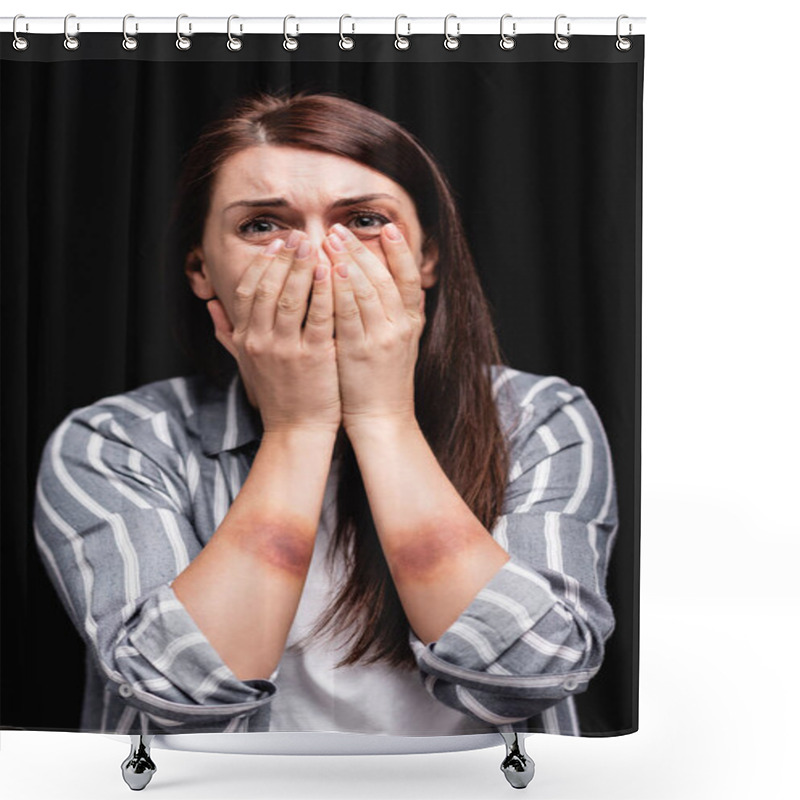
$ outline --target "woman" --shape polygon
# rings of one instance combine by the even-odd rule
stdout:
[[[447,181],[430,155],[408,132],[376,112],[334,94],[258,95],[239,101],[229,115],[208,127],[186,157],[172,223],[172,240],[216,348],[228,361],[191,376],[152,383],[72,411],[48,439],[40,467],[35,513],[37,543],[52,580],[88,649],[82,729],[125,733],[270,730],[330,730],[422,735],[523,730],[580,734],[574,699],[598,670],[615,621],[605,594],[605,576],[617,525],[615,492],[609,448],[600,421],[583,390],[558,377],[531,375],[503,365],[488,309]]]

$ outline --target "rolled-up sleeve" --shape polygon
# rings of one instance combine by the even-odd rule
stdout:
[[[602,665],[606,642],[616,625],[605,587],[608,564],[618,526],[615,483],[609,445],[597,412],[582,389],[553,376],[542,380],[542,388],[533,388],[521,406],[518,424],[510,436],[511,471],[502,513],[491,533],[509,554],[509,559],[493,576],[454,623],[437,640],[426,645],[411,631],[408,638],[429,692],[444,703],[482,721],[500,725],[533,717],[570,695],[583,692]]]
[[[162,443],[154,433],[169,423],[146,418],[120,424],[119,411],[93,406],[71,412],[48,439],[44,447],[37,482],[33,517],[36,543],[55,590],[92,657],[107,688],[129,705],[169,724],[171,729],[198,728],[209,731],[224,730],[232,718],[252,715],[270,701],[277,688],[272,678],[239,680],[221,658],[171,588],[171,583],[203,547],[191,524],[191,510],[184,468],[175,450]]]

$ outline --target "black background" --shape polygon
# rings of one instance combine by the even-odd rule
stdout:
[[[617,620],[602,669],[577,700],[584,735],[628,733],[638,729],[639,477],[640,471],[642,102],[644,37],[635,37],[627,54],[614,48],[615,37],[573,37],[568,51],[556,51],[552,35],[519,36],[514,50],[502,51],[495,35],[464,35],[457,51],[444,50],[441,36],[411,36],[411,49],[397,52],[389,35],[359,35],[353,51],[341,51],[335,34],[303,34],[297,51],[285,52],[280,35],[250,35],[239,53],[227,51],[225,34],[197,34],[189,51],[177,51],[174,34],[143,34],[137,51],[124,51],[118,34],[84,34],[77,52],[65,51],[62,36],[30,34],[28,51],[14,51],[7,36],[0,43],[0,727],[78,731],[83,681],[83,644],[65,614],[39,559],[31,525],[35,481],[43,442],[69,410],[148,382],[187,373],[186,362],[173,339],[160,266],[162,239],[181,158],[205,122],[215,118],[238,94],[283,88],[339,92],[392,118],[419,137],[438,160],[453,187],[507,360],[518,370],[560,376],[584,388],[600,414],[610,440],[618,488],[620,527],[607,587]]]

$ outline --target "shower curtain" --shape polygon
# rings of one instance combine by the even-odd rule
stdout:
[[[444,48],[442,35],[412,35],[403,50],[391,35],[357,34],[347,50],[335,34],[302,34],[288,50],[281,35],[246,35],[230,48],[225,33],[195,34],[180,48],[173,33],[146,34],[129,50],[118,33],[85,33],[71,50],[60,35],[29,35],[24,51],[0,36],[2,196],[2,640],[0,728],[127,733],[320,730],[427,736],[506,730],[589,736],[621,735],[637,730],[639,549],[642,110],[644,37],[619,50],[613,31],[603,36],[574,36],[563,50],[546,34],[517,36],[513,48],[500,48],[498,35],[461,36],[458,48]]]

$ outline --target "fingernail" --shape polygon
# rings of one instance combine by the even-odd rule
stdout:
[[[342,240],[346,240],[349,235],[349,231],[344,226],[339,223],[335,223],[332,227],[338,233]]]
[[[335,251],[342,252],[345,250],[344,244],[337,234],[331,232],[327,238],[331,246]]]
[[[286,248],[292,248],[296,246],[300,238],[300,233],[296,230],[292,230],[286,242]]]
[[[296,253],[296,257],[302,259],[309,255],[311,248],[309,241],[306,239],[304,239],[299,246]]]
[[[321,281],[325,277],[326,271],[324,265],[318,264],[315,270],[314,275],[315,280]]]
[[[400,231],[394,223],[388,223],[385,227],[387,234],[388,238],[395,241],[399,241],[402,237]]]
[[[348,270],[347,265],[343,264],[337,264],[336,268],[340,276],[344,278],[348,277]]]
[[[272,254],[277,253],[279,249],[283,246],[283,239],[278,239],[274,240],[270,243],[266,249],[266,253]]]

